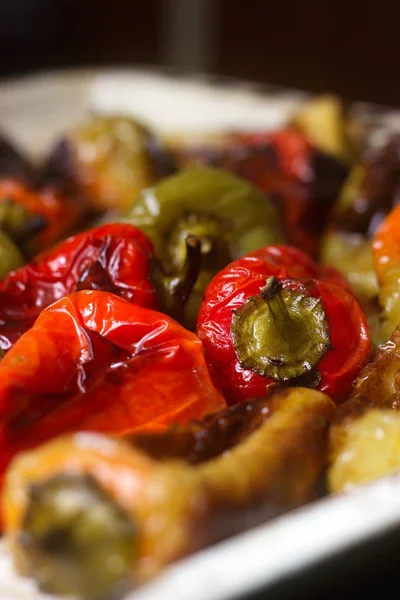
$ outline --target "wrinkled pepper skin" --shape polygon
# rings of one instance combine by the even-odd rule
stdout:
[[[185,423],[226,407],[225,400],[212,383],[205,361],[202,345],[196,335],[188,331],[164,314],[133,304],[111,293],[91,290],[84,290],[61,299],[42,311],[33,327],[26,332],[0,362],[0,471],[2,472],[11,458],[23,449],[31,448],[58,435],[79,430],[91,430],[119,436],[138,431],[162,430],[172,422]]]
[[[129,224],[109,224],[72,236],[50,250],[38,256],[30,263],[9,274],[0,284],[0,348],[5,351],[11,347],[24,331],[31,327],[41,310],[63,297],[80,289],[88,288],[112,291],[126,299],[137,304],[153,308],[157,307],[155,290],[149,279],[150,259],[153,253],[153,245],[144,233]]]
[[[108,116],[94,115],[71,130],[59,141],[52,151],[44,168],[45,180],[54,181],[65,189],[85,199],[94,211],[99,212],[106,210],[126,211],[136,199],[142,189],[153,185],[157,180],[170,174],[175,170],[173,162],[160,141],[142,125],[124,116]]]
[[[162,180],[157,186],[143,191],[127,216],[126,220],[144,231],[153,241],[158,255],[172,268],[181,270],[184,254],[184,238],[189,234],[197,236],[201,241],[202,263],[200,273],[187,307],[187,326],[195,328],[197,313],[205,288],[217,272],[233,260],[269,243],[277,243],[283,240],[277,213],[274,204],[243,179],[213,168],[192,168]]]
[[[225,141],[214,148],[200,148],[194,151],[191,159],[194,164],[208,164],[228,171],[247,180],[266,195],[275,197],[280,210],[285,236],[288,242],[315,256],[318,254],[320,236],[326,224],[328,215],[347,173],[347,169],[333,157],[318,150],[303,133],[288,128],[276,131],[245,134],[230,134]]]
[[[230,264],[215,277],[208,287],[198,315],[197,332],[204,345],[206,356],[216,382],[221,388],[229,402],[233,403],[262,395],[274,384],[304,385],[303,375],[314,372],[317,378],[308,384],[321,390],[337,402],[344,402],[354,380],[369,357],[371,349],[368,328],[364,314],[353,296],[336,284],[309,278],[315,276],[308,267],[297,262],[287,266],[272,263],[264,250],[264,259],[250,256]],[[294,308],[298,297],[298,304],[311,298],[320,300],[313,309],[321,308],[329,341],[322,346],[321,355],[312,370],[307,364],[308,356],[304,357],[305,369],[293,378],[281,377],[270,378],[260,374],[255,368],[246,368],[241,364],[233,333],[235,316],[246,306],[250,306],[254,299],[261,299],[265,284],[272,275],[283,285],[283,293],[294,293]],[[279,336],[287,342],[289,356],[296,337],[291,324],[287,324]],[[258,341],[260,321],[254,320],[250,336]],[[263,320],[269,318],[270,311],[266,306]],[[264,362],[269,364],[268,356],[260,355]]]
[[[14,179],[0,180],[0,229],[4,230],[22,249],[27,258],[54,245],[76,228],[82,216],[82,210],[75,201],[66,197],[54,188],[45,188],[41,190],[32,190],[24,184]]]

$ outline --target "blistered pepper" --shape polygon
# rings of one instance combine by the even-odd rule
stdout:
[[[170,422],[185,423],[226,406],[225,400],[212,383],[204,358],[202,344],[194,333],[189,332],[166,315],[129,302],[109,292],[83,290],[59,300],[41,312],[33,327],[26,332],[0,362],[0,474],[15,454],[63,433],[82,429],[120,435],[147,430],[163,430]]]
[[[174,560],[312,500],[317,496],[319,478],[324,465],[327,436],[335,405],[327,396],[313,390],[296,388],[279,393],[267,402],[261,398],[217,413],[205,422],[148,436],[145,453],[132,436],[131,440],[114,440],[98,434],[80,433],[54,440],[26,455],[18,457],[9,471],[3,501],[7,539],[15,554],[17,566],[24,574],[34,577],[41,588],[50,592],[93,600],[115,597],[145,582]],[[172,438],[174,447],[181,437],[188,439],[194,461],[190,461],[185,451],[174,455],[174,460],[167,460]],[[208,437],[210,431],[222,432],[222,440]],[[164,447],[164,454],[156,458],[150,450]],[[203,439],[209,451],[202,455]]]
[[[155,187],[144,190],[128,215],[127,220],[143,230],[154,242],[157,254],[172,269],[181,270],[185,255],[185,240],[188,234],[195,235],[201,242],[202,263],[200,273],[187,307],[187,324],[194,329],[197,314],[204,290],[214,275],[229,262],[249,252],[267,244],[281,241],[282,237],[275,208],[272,202],[266,198],[246,181],[219,170],[210,168],[198,168],[187,170],[163,180]]]
[[[59,141],[51,152],[44,170],[46,179],[57,183],[73,193],[85,198],[93,209],[100,212],[109,209],[119,211],[129,208],[143,188],[153,185],[157,180],[173,172],[175,168],[172,160],[160,140],[142,125],[126,117],[94,115],[70,131]]]
[[[34,191],[16,180],[10,179],[0,180],[0,229],[6,233],[21,249],[26,257],[31,257],[38,252],[46,249],[58,242],[72,231],[77,225],[82,215],[82,211],[76,202],[65,197],[54,188],[46,188]]]
[[[113,292],[134,303],[153,308],[158,306],[176,316],[183,313],[183,307],[197,275],[200,257],[200,251],[197,241],[190,237],[186,242],[186,261],[181,272],[170,276],[163,273],[153,254],[153,245],[145,234],[130,224],[110,224],[93,229],[71,237],[36,258],[30,263],[9,274],[0,284],[0,348],[4,351],[9,349],[22,333],[31,327],[41,310],[62,297],[81,289],[95,289]],[[150,279],[151,275],[154,279],[154,284]]]
[[[355,298],[344,289],[332,283],[309,278],[310,274],[297,263],[286,266],[272,263],[266,255],[263,259],[250,256],[230,264],[215,277],[208,287],[199,312],[197,331],[203,342],[208,360],[216,381],[231,403],[264,394],[273,385],[305,385],[320,389],[337,402],[343,401],[349,392],[353,381],[368,359],[371,347],[368,328],[365,317]]]
[[[303,134],[290,129],[244,134],[237,133],[228,135],[214,147],[201,147],[189,154],[185,161],[200,164],[209,164],[229,171],[249,181],[265,194],[276,198],[281,214],[286,239],[290,243],[315,256],[318,252],[320,236],[326,223],[329,212],[343,182],[347,171],[345,167],[333,157],[318,150]]]

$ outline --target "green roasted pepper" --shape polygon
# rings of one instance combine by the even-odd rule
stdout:
[[[165,268],[173,272],[181,272],[186,256],[185,238],[189,235],[196,236],[201,242],[202,263],[198,279],[186,309],[186,324],[193,328],[204,290],[215,274],[230,262],[257,248],[282,241],[282,236],[275,207],[270,199],[265,196],[244,180],[214,168],[192,168],[163,180],[155,187],[143,190],[139,198],[127,216],[127,220],[144,231],[154,242],[158,256],[162,258]]]

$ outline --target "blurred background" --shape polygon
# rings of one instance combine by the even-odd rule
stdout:
[[[122,65],[157,65],[185,71],[198,71],[317,91],[333,90],[349,99],[362,99],[400,107],[400,86],[398,82],[399,44],[399,11],[394,0],[337,2],[333,3],[314,0],[96,0],[0,0],[0,77],[46,69],[77,66]]]

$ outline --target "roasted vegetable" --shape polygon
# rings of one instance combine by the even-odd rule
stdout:
[[[15,180],[3,179],[0,183],[0,229],[6,233],[22,251],[26,258],[30,258],[39,252],[45,250],[59,241],[77,227],[82,216],[82,211],[76,202],[63,196],[55,189],[49,188],[35,191]]]
[[[338,402],[345,400],[351,389],[351,385],[370,355],[370,339],[366,320],[354,297],[334,284],[309,278],[309,272],[301,273],[302,264],[289,259],[286,265],[271,261],[267,254],[255,253],[230,264],[215,277],[208,287],[199,312],[197,330],[216,380],[230,403],[264,394],[267,389],[278,383],[305,385],[319,388]]]
[[[209,164],[229,171],[249,181],[266,195],[275,197],[281,214],[286,239],[290,243],[315,256],[318,252],[320,235],[324,228],[332,205],[338,194],[347,172],[346,168],[334,158],[317,150],[303,134],[289,129],[283,129],[272,132],[262,132],[251,134],[231,134],[226,136],[225,140],[212,148],[200,147],[194,152],[185,158],[186,162],[191,161],[195,164]]]
[[[379,349],[372,363],[368,364],[362,372],[348,401],[339,408],[330,434],[330,457],[329,484],[331,491],[338,492],[381,476],[400,468],[400,414],[395,412],[400,408],[400,328],[397,328],[390,340]]]
[[[290,125],[307,136],[321,150],[345,163],[351,163],[360,155],[365,139],[365,128],[362,123],[351,116],[340,99],[332,95],[322,95],[313,97],[302,105],[294,114],[290,120]]]
[[[245,181],[218,170],[209,168],[198,168],[185,171],[164,180],[153,188],[144,190],[126,219],[143,230],[154,242],[157,255],[163,259],[165,270],[181,271],[185,255],[185,239],[191,233],[201,240],[202,267],[193,292],[190,297],[187,308],[187,323],[191,328],[195,328],[197,312],[206,286],[215,274],[230,261],[266,244],[282,240],[276,213],[273,204]]]
[[[82,429],[120,435],[142,430],[163,430],[170,422],[185,423],[226,406],[224,399],[212,384],[205,362],[202,346],[195,334],[189,332],[164,314],[132,304],[110,293],[86,290],[65,297],[41,312],[34,326],[26,332],[0,362],[0,475],[14,454],[61,434]]]
[[[394,136],[387,145],[370,152],[354,168],[344,186],[335,208],[321,248],[321,260],[340,269],[346,275],[360,300],[368,305],[376,296],[378,291],[376,277],[373,265],[371,248],[372,238],[385,216],[397,202],[400,182],[400,136]]]
[[[318,392],[299,388],[282,392],[267,403],[247,404],[247,410],[256,410],[259,427],[251,431],[231,450],[194,466],[184,460],[157,461],[136,448],[134,438],[130,443],[82,433],[55,441],[17,460],[9,471],[3,502],[6,532],[13,545],[17,563],[24,573],[34,576],[42,587],[49,591],[79,595],[88,600],[110,597],[130,586],[140,584],[175,559],[314,498],[323,466],[327,432],[334,408],[330,398]],[[210,420],[204,427],[205,432],[210,425]],[[224,412],[220,417],[230,419]],[[156,436],[153,443],[160,445]]]
[[[389,214],[378,229],[375,235],[373,245],[373,253],[374,263],[379,285],[379,300],[382,311],[381,316],[381,322],[380,341],[384,342],[389,339],[395,329],[400,322],[400,233],[399,229],[400,223],[400,206],[396,206]]]
[[[109,209],[123,211],[131,206],[142,189],[154,184],[157,180],[171,173],[175,169],[171,159],[159,140],[140,124],[126,117],[120,116],[95,116],[91,117],[68,133],[53,149],[44,170],[46,179],[62,185],[68,190],[85,198],[93,209],[100,212]]]
[[[80,289],[99,289],[113,292],[136,304],[155,308],[157,306],[155,289],[149,279],[153,249],[151,241],[139,230],[129,224],[111,224],[81,233],[66,240],[47,252],[40,255],[30,263],[9,274],[0,284],[0,347],[3,351],[9,349],[24,331],[31,327],[42,310],[57,300]]]

